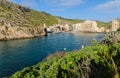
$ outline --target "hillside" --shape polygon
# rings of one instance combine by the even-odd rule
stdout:
[[[74,21],[76,22],[76,20],[73,20],[66,19],[53,16],[47,13],[43,12],[36,11],[23,6],[12,3],[5,0],[1,0],[0,3],[0,20],[1,18],[0,23],[6,22],[4,21],[10,22],[14,25],[12,26],[43,26],[44,22],[47,26],[52,26],[50,25],[61,23],[61,22],[58,21],[62,21],[62,23],[70,23],[74,23]],[[77,22],[79,22],[78,19]]]
[[[54,24],[61,24],[70,23],[74,23],[74,21],[77,22],[74,20],[72,20],[61,18],[54,16],[51,15],[45,12],[41,12],[34,10],[31,9],[14,3],[10,2],[6,0],[0,0],[0,40],[9,40],[13,39],[30,38],[40,36],[46,35],[45,34],[43,25],[46,24],[48,26],[52,26]]]
[[[56,16],[56,18],[58,21],[58,23],[63,24],[65,23],[70,24],[80,23],[85,21],[85,20],[73,19],[67,19],[62,17]]]
[[[13,24],[13,26],[42,26],[44,22],[45,23],[48,25],[51,25],[57,23],[57,21],[55,17],[50,15],[51,14],[48,14],[44,12],[39,12],[25,7],[12,3],[5,0],[1,0],[0,3],[0,20],[1,18],[0,23],[7,22],[9,22]]]

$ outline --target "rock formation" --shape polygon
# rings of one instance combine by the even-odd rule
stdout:
[[[42,36],[46,33],[44,33],[44,28],[39,26],[37,27],[28,27],[30,28],[26,27],[14,26],[12,27],[10,23],[5,23],[4,25],[0,26],[0,40],[5,40],[18,39],[30,38],[35,37]]]
[[[97,22],[95,21],[89,21],[91,20],[87,21],[89,20],[86,21],[82,23],[73,24],[73,31],[77,31],[88,32],[97,32],[98,31]]]
[[[62,26],[63,31],[70,31],[71,29],[70,30],[71,25],[70,24],[66,24]]]

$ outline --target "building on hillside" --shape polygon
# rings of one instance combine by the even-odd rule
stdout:
[[[112,31],[118,31],[116,30],[120,28],[119,24],[120,25],[119,21],[117,20],[113,20],[112,23]]]

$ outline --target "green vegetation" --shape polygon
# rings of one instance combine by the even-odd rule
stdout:
[[[110,29],[111,27],[111,22],[107,23],[99,21],[97,21],[98,27],[105,27],[106,29]]]
[[[116,41],[115,43],[111,43],[112,42],[114,42],[113,36],[110,36],[110,34],[103,39],[102,44],[94,40],[92,46],[87,46],[84,48],[80,50],[71,52],[61,53],[57,53],[53,55],[48,56],[45,60],[39,63],[38,64],[31,67],[27,67],[25,68],[21,71],[19,71],[12,75],[10,78],[120,78],[120,43]],[[120,33],[118,32],[116,33],[120,35]],[[107,42],[110,44],[108,44],[104,43]]]
[[[0,21],[0,23],[3,23],[7,21],[7,23],[12,23],[12,26],[25,26],[30,27],[39,26],[43,26],[44,22],[47,26],[52,26],[54,24],[60,24],[58,23],[62,24],[71,23],[69,24],[76,23],[83,21],[84,20],[80,20],[74,19],[76,20],[71,19],[67,19],[59,17],[53,16],[45,12],[41,12],[33,10],[29,8],[19,5],[18,5],[14,3],[9,2],[6,0],[1,0],[0,3],[0,19],[2,19],[2,21]]]
[[[119,28],[117,32],[111,32],[105,35],[105,36],[102,40],[102,44],[109,45],[115,44],[119,42],[120,44],[120,31]]]
[[[98,27],[103,27],[107,24],[106,23],[98,21],[97,20]]]
[[[2,20],[3,18],[2,22],[6,22],[7,21],[8,23],[12,23],[14,27],[15,26],[43,26],[44,23],[48,26],[58,23],[57,19],[56,18],[56,17],[44,12],[40,12],[30,9],[26,7],[21,6],[7,1],[5,0],[1,0],[0,3],[0,13],[4,13],[5,14],[0,17]]]
[[[58,22],[55,17],[49,14],[44,12],[39,12],[34,10],[30,10],[32,11],[25,13],[25,18],[29,20],[31,23],[32,24],[36,26],[42,24],[43,26],[44,22],[47,26],[50,26],[54,24],[57,24]]]
[[[120,18],[116,19],[120,22]]]
[[[84,20],[74,19],[68,19],[57,16],[58,17],[56,17],[59,22],[59,23],[63,24],[61,23],[65,24],[63,23],[71,24],[80,23],[84,22]]]

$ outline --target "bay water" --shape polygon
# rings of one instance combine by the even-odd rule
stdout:
[[[55,34],[51,34],[45,37],[41,37],[29,39],[16,40],[4,41],[0,41],[0,78],[7,76],[9,76],[17,71],[21,70],[25,67],[27,66],[31,66],[35,64],[36,64],[44,59],[50,54],[52,54],[56,52],[63,51],[64,51],[64,48],[66,48],[66,51],[71,51],[80,49],[82,45],[87,46],[87,45],[91,45],[93,43],[91,42],[94,38],[95,39],[100,42],[100,41],[104,36],[104,34],[92,33],[81,33],[77,32],[79,33],[65,33]]]

